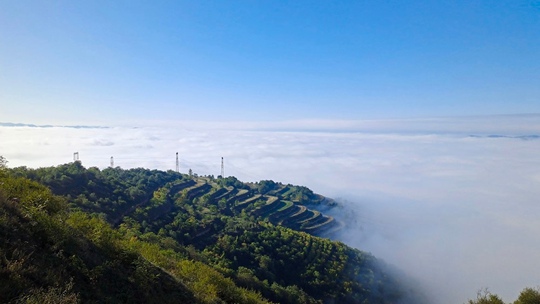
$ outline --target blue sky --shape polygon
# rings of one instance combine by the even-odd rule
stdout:
[[[119,121],[166,120],[272,121],[276,120],[319,119],[342,120],[531,113],[540,113],[540,3],[536,1],[25,1],[0,1],[0,121],[32,123],[114,123]]]

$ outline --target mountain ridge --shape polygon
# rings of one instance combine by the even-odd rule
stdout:
[[[242,183],[233,177],[221,178],[190,176],[171,171],[163,171],[138,168],[126,170],[119,168],[84,168],[79,161],[55,167],[32,169],[21,167],[8,170],[0,189],[6,198],[5,203],[24,211],[26,207],[19,205],[7,184],[32,184],[50,197],[49,201],[65,200],[61,218],[53,220],[49,214],[41,216],[45,222],[51,222],[78,237],[96,248],[93,252],[109,254],[101,258],[77,249],[62,247],[72,235],[67,232],[59,234],[56,254],[61,256],[67,268],[61,271],[60,282],[73,282],[72,287],[55,292],[58,282],[23,280],[28,286],[11,295],[10,299],[18,299],[37,294],[42,296],[63,294],[84,302],[120,302],[139,297],[151,301],[152,291],[139,295],[128,292],[130,285],[148,281],[149,286],[159,285],[161,278],[171,283],[163,284],[194,303],[391,303],[411,296],[411,291],[407,289],[372,255],[331,240],[314,236],[339,228],[336,221],[316,210],[315,206],[331,207],[335,202],[313,193],[308,188],[265,181],[254,183]],[[95,276],[109,282],[118,274],[128,279],[116,290],[100,285]],[[157,290],[156,298],[166,303],[174,303],[166,290]],[[3,244],[2,250],[10,256],[17,251],[8,244]],[[22,220],[9,215],[5,219],[12,219],[16,223]],[[25,279],[25,274],[16,271],[9,276],[19,275]],[[34,203],[41,207],[44,203],[39,200]],[[13,263],[9,257],[4,263]],[[51,239],[56,233],[49,233]],[[113,265],[127,265],[120,268]],[[36,267],[30,262],[29,268]]]

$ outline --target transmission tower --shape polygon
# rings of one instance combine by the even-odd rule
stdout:
[[[79,161],[79,152],[74,152],[73,156],[74,162]]]
[[[112,155],[110,158],[110,167],[113,168],[114,168],[114,160]]]
[[[221,176],[222,178],[226,177],[224,175],[224,159],[225,158],[221,157]]]
[[[176,152],[176,171],[178,174],[179,170],[179,163],[178,152]]]

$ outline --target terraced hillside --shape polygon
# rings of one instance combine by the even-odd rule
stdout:
[[[316,206],[322,203],[328,203],[328,199],[314,194],[306,188],[280,184],[269,181],[264,181],[256,183],[240,183],[233,177],[222,179],[215,179],[210,177],[192,178],[183,176],[177,180],[170,182],[154,191],[154,197],[146,203],[139,206],[130,213],[126,212],[124,216],[134,218],[140,223],[145,222],[147,226],[152,226],[151,231],[166,226],[170,229],[174,229],[174,221],[180,217],[184,220],[190,209],[199,209],[202,214],[218,213],[231,216],[242,214],[257,219],[269,221],[273,224],[282,226],[316,235],[320,235],[329,231],[333,231],[341,226],[333,217],[324,215],[318,211],[310,209],[309,206]],[[190,236],[200,238],[211,232],[213,222],[193,230]],[[268,190],[268,184],[272,184],[272,189]]]
[[[235,178],[193,177],[170,171],[149,170],[140,168],[127,170],[119,168],[85,168],[78,162],[55,167],[34,169],[22,167],[8,170],[10,178],[29,178],[44,184],[67,203],[66,215],[72,218],[71,225],[82,228],[85,235],[104,244],[114,243],[119,253],[133,249],[152,265],[158,266],[187,287],[195,298],[205,303],[255,303],[267,300],[276,303],[395,303],[408,294],[372,255],[348,247],[341,243],[318,237],[341,228],[335,219],[320,212],[333,207],[334,201],[315,194],[307,188],[268,181],[253,183],[242,183]],[[75,277],[93,277],[104,268],[84,263],[88,266],[82,267],[75,261],[71,265],[82,272],[69,271]],[[76,281],[77,290],[86,290],[86,285]]]
[[[184,196],[185,199],[195,202],[205,201],[206,204],[217,206],[225,206],[224,212],[230,214],[238,214],[242,212],[255,217],[265,219],[276,225],[284,226],[298,231],[302,231],[317,235],[342,227],[333,217],[325,215],[308,207],[323,204],[330,204],[331,200],[315,194],[310,190],[304,187],[286,185],[269,181],[263,181],[256,183],[244,183],[239,185],[237,180],[233,177],[223,179],[198,178],[196,188],[201,191],[188,190]],[[171,196],[177,195],[179,191],[172,191]],[[183,180],[179,185],[189,182]]]
[[[117,227],[129,219],[134,219],[146,230],[158,232],[165,225],[170,225],[170,230],[179,221],[187,220],[186,216],[190,214],[194,215],[200,213],[191,210],[198,210],[203,214],[221,214],[230,216],[244,214],[255,219],[266,220],[274,224],[316,235],[325,235],[341,228],[341,224],[331,217],[314,210],[323,205],[332,207],[334,202],[328,198],[315,194],[308,188],[266,180],[254,183],[243,183],[233,177],[221,178],[207,177],[193,177],[170,171],[166,172],[154,170],[134,169],[128,171],[118,168],[108,168],[102,171],[109,175],[111,180],[108,184],[94,177],[100,170],[91,167],[83,174],[70,174],[85,168],[76,163],[66,167],[73,171],[58,176],[58,172],[51,172],[49,177],[38,180],[49,185],[55,193],[75,198],[76,207],[85,211],[103,214],[113,226]],[[116,188],[120,186],[128,189],[120,194]],[[33,172],[24,172],[26,176],[32,178]],[[193,233],[199,236],[201,232],[194,228]],[[201,231],[208,230],[204,224]],[[177,218],[181,212],[181,220]],[[147,194],[153,192],[153,197]]]

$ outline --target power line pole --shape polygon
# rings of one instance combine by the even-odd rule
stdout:
[[[224,172],[224,159],[225,158],[221,157],[221,177],[223,178],[225,177]]]
[[[178,152],[176,152],[176,172],[179,173],[179,163]]]
[[[114,168],[114,160],[112,155],[110,158],[110,167],[113,168]]]

